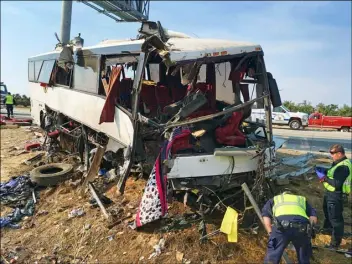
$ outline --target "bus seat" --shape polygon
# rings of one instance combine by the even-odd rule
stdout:
[[[196,88],[195,91],[199,90],[204,93],[207,98],[208,103],[207,103],[201,107],[195,112],[191,114],[188,118],[194,118],[206,115],[212,114],[216,112],[217,112],[216,107],[216,101],[215,94],[213,90],[213,86],[210,84],[200,82],[196,84]],[[191,89],[189,85],[188,90]]]
[[[165,106],[169,105],[174,102],[173,101],[172,97],[171,97],[169,88],[163,85],[157,85],[156,89],[155,90],[155,94],[157,102],[158,107],[160,107],[160,109],[164,109]]]
[[[240,123],[243,118],[243,113],[244,112],[240,111],[239,112],[235,112],[229,117],[224,126],[218,127],[215,131],[216,141],[221,144],[229,146],[245,146],[246,142],[246,138],[244,134],[239,128]]]
[[[146,114],[157,114],[158,104],[156,97],[156,90],[155,92],[156,87],[155,83],[150,81],[143,81],[140,96],[140,109]]]

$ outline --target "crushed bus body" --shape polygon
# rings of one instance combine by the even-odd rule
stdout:
[[[40,125],[49,133],[60,132],[84,139],[77,149],[88,166],[89,152],[98,145],[102,145],[113,157],[113,166],[119,175],[118,190],[123,193],[126,180],[131,171],[150,174],[136,221],[137,226],[164,215],[167,210],[166,202],[168,195],[177,192],[192,192],[210,209],[217,205],[214,196],[226,199],[234,196],[234,190],[246,182],[259,190],[265,183],[265,171],[269,169],[275,157],[275,144],[272,137],[271,104],[276,107],[282,104],[274,76],[266,70],[263,51],[260,46],[250,43],[211,39],[198,39],[163,29],[160,23],[143,22],[138,39],[126,41],[107,41],[92,47],[67,46],[57,47],[55,51],[29,58],[29,81],[33,122]],[[265,123],[248,121],[253,105],[265,109]],[[145,209],[146,199],[156,199],[157,213],[147,220]]]

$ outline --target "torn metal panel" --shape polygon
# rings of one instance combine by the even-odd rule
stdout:
[[[171,124],[167,124],[165,125],[165,129],[168,129],[173,127],[182,126],[199,122],[204,121],[217,117],[221,116],[234,112],[243,108],[247,106],[251,105],[255,102],[264,98],[267,97],[267,94],[264,95],[260,97],[244,103],[240,105],[236,105],[228,108],[227,109],[217,113],[203,116],[196,118],[191,119],[186,121],[183,121]]]
[[[281,179],[289,177],[295,177],[303,175],[309,172],[313,169],[313,166],[308,167],[304,168],[303,168],[298,171],[291,172],[280,175],[275,177],[276,178]]]
[[[273,139],[273,140],[275,144],[275,150],[277,150],[283,146],[287,141],[287,140],[274,136]]]

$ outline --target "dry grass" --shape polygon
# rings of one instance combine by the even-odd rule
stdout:
[[[99,208],[91,208],[86,197],[80,197],[78,190],[64,184],[56,188],[50,188],[41,192],[37,207],[35,216],[22,221],[23,229],[16,230],[10,229],[4,229],[1,233],[1,249],[3,257],[10,261],[9,252],[14,251],[19,258],[18,263],[32,263],[36,260],[40,263],[53,263],[52,260],[57,258],[63,263],[138,263],[140,258],[145,257],[139,262],[152,263],[176,263],[176,251],[184,253],[184,259],[190,260],[194,263],[262,263],[265,254],[267,235],[261,230],[258,235],[251,235],[240,229],[238,243],[228,243],[225,234],[214,235],[207,243],[199,244],[198,226],[194,225],[188,229],[166,233],[159,233],[160,221],[143,230],[136,231],[128,228],[128,220],[132,220],[138,206],[145,183],[144,180],[135,181],[130,178],[127,183],[124,197],[116,197],[116,186],[105,194],[114,201],[112,207],[124,206],[124,216],[131,215],[129,219],[110,229],[107,228],[106,220],[102,216]],[[29,166],[22,165],[9,152],[13,143],[21,146],[23,141],[32,139],[34,133],[29,133],[20,128],[18,129],[1,131],[1,166],[2,182],[10,176],[16,175],[29,170]],[[300,191],[318,211],[320,220],[322,217],[322,200],[323,190],[321,185],[316,180],[308,181],[301,179],[293,179],[291,187]],[[313,263],[346,263],[347,259],[342,255],[321,250],[315,251]],[[165,247],[161,255],[148,260],[149,255],[154,252],[153,246],[158,242],[160,238],[164,238],[166,242]],[[170,205],[170,216],[190,212],[189,208],[184,208],[183,204],[175,202]],[[68,214],[71,210],[82,207],[86,215],[68,220]],[[329,236],[318,235],[314,243],[321,245],[329,242]],[[208,234],[220,227],[214,224],[207,224]],[[351,222],[351,212],[350,208],[345,208],[346,221]],[[349,239],[342,244],[346,248],[352,244]],[[295,260],[295,253],[290,251],[290,258]],[[1,207],[2,214],[8,209]],[[49,214],[40,214],[45,210]],[[113,240],[109,240],[109,236],[113,236]],[[84,228],[89,224],[90,228]],[[21,161],[26,157],[22,156]]]

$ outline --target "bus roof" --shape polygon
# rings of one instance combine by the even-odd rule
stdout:
[[[225,40],[215,39],[187,38],[170,38],[167,43],[171,52],[171,57],[173,61],[193,60],[208,56],[235,55],[244,53],[257,52],[262,50],[260,45],[248,42],[241,42]],[[84,53],[89,53],[99,55],[130,54],[138,54],[145,39],[139,40],[111,40],[99,43],[98,45],[83,48]],[[31,60],[49,58],[53,59],[53,58],[59,56],[60,50],[50,52],[41,54],[28,58]]]

